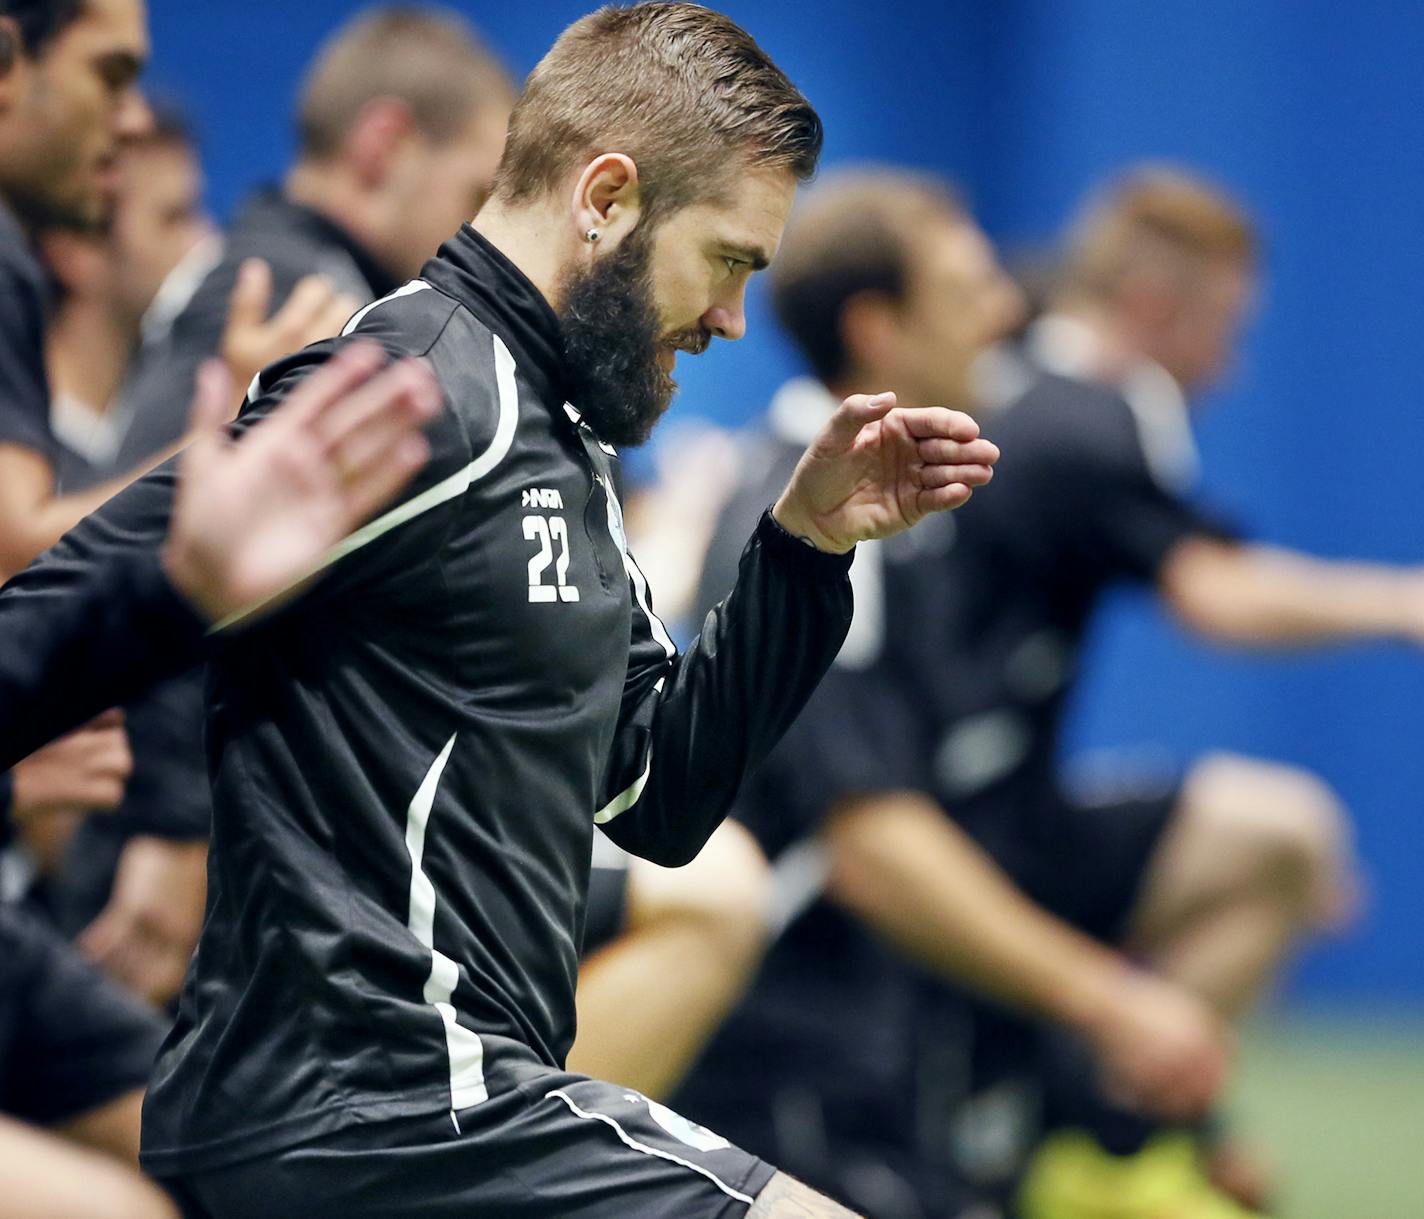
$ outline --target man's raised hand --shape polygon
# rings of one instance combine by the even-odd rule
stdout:
[[[969,499],[974,489],[988,483],[1000,450],[979,435],[979,425],[967,414],[941,407],[898,408],[893,392],[873,396],[855,395],[845,400],[804,454],[772,514],[783,528],[825,552],[844,553],[860,541],[887,537],[911,527],[930,513],[959,507]]]
[[[429,459],[429,446],[420,429],[440,410],[441,392],[429,367],[408,359],[388,366],[383,351],[368,342],[347,346],[304,380],[281,406],[234,442],[223,428],[229,380],[220,362],[210,362],[202,371],[193,412],[193,442],[180,457],[179,482],[162,562],[174,587],[210,621],[217,622],[283,597],[317,569],[326,552],[393,498]]]

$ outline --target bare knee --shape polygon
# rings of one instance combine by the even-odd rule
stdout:
[[[784,1173],[778,1172],[757,1197],[746,1219],[861,1219],[856,1213],[811,1189]]]
[[[1351,833],[1348,815],[1337,795],[1319,778],[1298,768],[1224,754],[1207,758],[1193,771],[1184,794],[1184,806],[1215,830],[1223,856],[1242,866],[1246,883],[1256,889],[1266,889],[1299,906],[1304,919],[1313,921],[1337,918],[1350,868]]]

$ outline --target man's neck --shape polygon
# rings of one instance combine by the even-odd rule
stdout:
[[[99,302],[71,301],[60,308],[50,326],[47,337],[47,362],[53,393],[72,396],[102,413],[111,406],[122,383],[138,339],[137,328],[125,324]]]
[[[1067,298],[1056,303],[1047,316],[1067,319],[1080,328],[1091,341],[1084,349],[1090,364],[1084,373],[1092,379],[1108,383],[1117,383],[1146,357],[1131,341],[1109,309],[1091,300],[1082,298]]]
[[[382,266],[395,278],[402,278],[402,270],[389,266],[392,261],[388,251],[384,250],[372,218],[372,210],[359,186],[353,182],[345,169],[338,164],[328,165],[300,160],[289,171],[283,183],[283,192],[287,199],[316,213],[345,232],[367,252],[371,259]]]
[[[472,222],[472,227],[522,272],[539,291],[551,307],[557,311],[560,283],[569,254],[570,238],[560,239],[560,218],[550,206],[537,204],[508,207],[491,200]]]

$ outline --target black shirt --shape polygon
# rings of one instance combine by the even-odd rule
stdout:
[[[350,331],[431,361],[448,406],[429,430],[434,457],[400,504],[339,546],[321,580],[276,616],[222,630],[212,658],[208,729],[214,812],[207,923],[146,1102],[145,1159],[160,1174],[234,1161],[352,1124],[467,1107],[563,1060],[573,1036],[573,993],[594,822],[623,848],[665,864],[690,860],[727,810],[746,771],[771,747],[832,659],[851,616],[846,559],[817,554],[763,519],[745,553],[739,585],[680,658],[651,609],[645,581],[625,548],[609,453],[565,399],[557,322],[542,297],[512,265],[467,226],[414,281],[354,319]],[[37,625],[31,610],[69,600],[54,591],[67,583],[95,617],[99,573],[135,582],[128,605],[151,604],[179,645],[191,645],[191,631],[150,584],[174,484],[168,467],[125,491],[0,594],[0,633],[18,632],[38,652],[25,676],[0,673],[0,686],[27,690],[42,732],[86,709],[55,701],[51,674],[64,674],[87,614],[68,608],[52,632]],[[242,422],[255,423],[344,340],[323,343],[266,371]],[[122,658],[100,672],[101,688],[141,680],[141,668]],[[151,669],[165,660],[140,637],[135,646]],[[15,705],[0,700],[0,730],[13,727]]]
[[[53,464],[55,446],[49,423],[50,393],[44,362],[44,340],[49,298],[48,280],[15,216],[0,202],[0,444],[12,444],[37,451]]]

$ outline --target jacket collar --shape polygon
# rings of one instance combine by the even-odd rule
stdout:
[[[543,294],[504,254],[468,224],[441,247],[437,255],[423,267],[420,277],[459,301],[509,345],[523,374],[544,400],[558,406],[568,398],[560,323]]]

